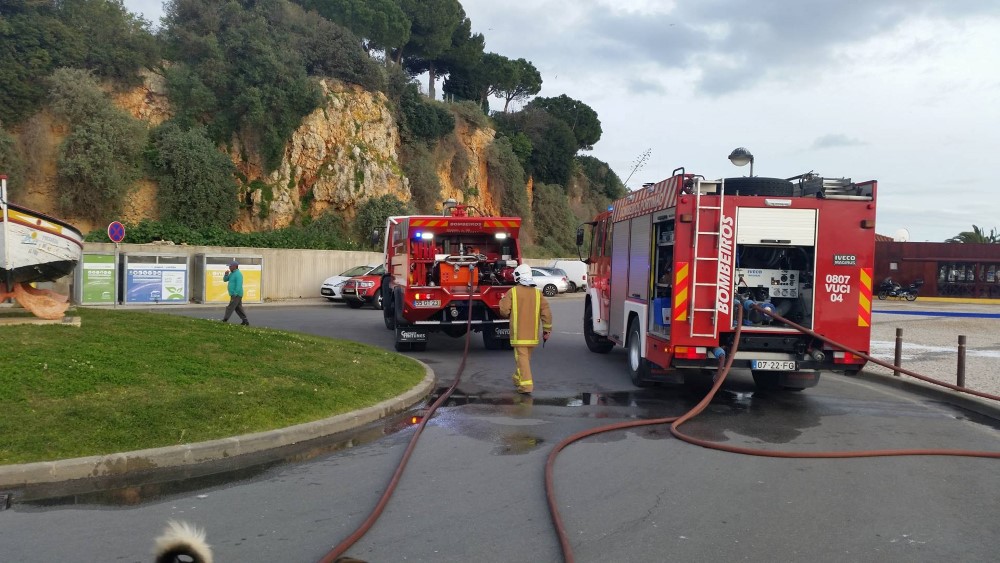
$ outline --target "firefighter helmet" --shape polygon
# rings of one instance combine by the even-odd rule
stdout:
[[[525,264],[521,264],[514,269],[514,282],[522,285],[529,286],[534,286],[533,279],[530,266]]]

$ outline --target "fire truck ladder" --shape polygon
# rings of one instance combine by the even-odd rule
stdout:
[[[723,182],[709,182],[695,177],[694,193],[695,197],[695,236],[693,236],[692,285],[691,297],[689,301],[690,337],[718,337],[718,321],[716,297],[717,280],[710,282],[698,281],[699,266],[713,268],[718,272],[718,252],[721,239],[721,226],[723,214],[724,198]],[[718,206],[702,205],[700,200],[702,193],[713,187],[718,195]],[[709,287],[714,290],[709,293],[712,297],[711,306],[704,306],[698,299],[700,287]],[[696,332],[697,320],[710,315],[712,331],[707,333]],[[704,226],[707,230],[702,230],[702,211],[715,212],[717,219]],[[713,244],[715,251],[712,256],[703,256],[699,249],[704,244]],[[703,237],[711,237],[711,241],[702,241]]]

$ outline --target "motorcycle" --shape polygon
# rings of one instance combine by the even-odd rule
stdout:
[[[918,295],[919,289],[923,284],[923,280],[918,280],[910,284],[905,289],[899,284],[890,279],[886,279],[879,287],[878,296],[879,300],[894,299],[912,301],[916,300]]]

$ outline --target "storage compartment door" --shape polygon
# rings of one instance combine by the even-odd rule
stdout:
[[[816,246],[816,209],[761,208],[737,208],[737,244],[754,245],[775,245]]]

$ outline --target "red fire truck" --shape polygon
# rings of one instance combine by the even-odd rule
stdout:
[[[866,361],[828,344],[760,311],[764,309],[855,350],[869,352],[876,208],[876,181],[824,178],[811,173],[787,179],[750,177],[708,180],[679,168],[667,179],[632,192],[590,222],[589,285],[585,303],[583,331],[589,350],[607,354],[616,344],[625,347],[630,378],[637,387],[656,381],[709,381],[734,340],[737,308],[743,308],[743,326],[733,367],[751,369],[757,387],[801,389],[817,385],[820,371],[858,372]],[[577,245],[584,245],[583,225],[577,233]]]
[[[442,216],[399,216],[387,218],[384,243],[386,273],[382,281],[385,327],[396,332],[395,348],[401,351],[426,349],[428,333],[441,332],[453,337],[465,336],[468,327],[482,334],[486,349],[509,349],[509,321],[499,316],[499,300],[513,284],[513,269],[522,262],[518,238],[521,221],[518,217],[478,217],[475,208],[456,204],[453,200],[447,200]]]

